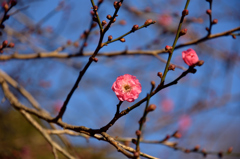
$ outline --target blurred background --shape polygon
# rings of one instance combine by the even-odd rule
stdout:
[[[167,73],[166,84],[178,77],[188,67],[182,59],[181,52],[190,48],[196,51],[200,59],[205,61],[204,65],[197,68],[197,72],[186,76],[176,85],[166,88],[151,98],[150,103],[156,105],[157,109],[149,114],[143,132],[144,140],[160,140],[178,130],[183,136],[179,139],[170,139],[178,142],[179,146],[192,149],[197,145],[209,151],[217,152],[221,151],[226,152],[229,147],[233,147],[233,153],[240,153],[240,86],[239,82],[240,76],[240,39],[237,35],[235,40],[232,36],[224,36],[196,44],[175,49],[171,63],[181,67]],[[4,60],[1,56],[9,56],[13,54],[30,54],[44,52],[51,52],[61,47],[66,48],[58,54],[74,54],[78,53],[83,42],[83,32],[88,30],[91,23],[91,1],[57,0],[18,0],[18,4],[9,11],[10,18],[4,23],[5,27],[2,31],[1,42],[7,40],[15,44],[14,48],[6,48],[0,56],[0,69],[5,72],[32,94],[42,107],[55,116],[73,85],[80,71],[88,61],[89,56],[81,56],[66,58],[53,58],[15,59]],[[124,74],[131,74],[138,78],[142,86],[142,92],[134,103],[123,102],[121,109],[125,109],[145,97],[151,87],[150,81],[155,81],[157,85],[161,80],[156,73],[164,71],[165,65],[162,59],[167,60],[167,54],[162,53],[157,56],[145,55],[130,55],[98,56],[98,62],[92,64],[89,68],[71,99],[62,121],[75,125],[81,125],[95,129],[106,125],[114,116],[118,100],[111,88],[117,77]],[[126,33],[137,23],[140,27],[148,19],[156,20],[155,24],[137,31],[125,37],[125,44],[119,41],[112,43],[101,49],[99,54],[110,53],[127,50],[161,50],[167,45],[172,45],[176,34],[177,28],[186,0],[132,0],[124,2],[118,14],[117,20],[105,35],[104,41],[107,41],[107,36],[111,35],[116,38]],[[2,89],[0,89],[0,97],[2,101],[0,105],[0,158],[53,158],[51,147],[37,131],[5,100]],[[205,28],[209,26],[209,17],[206,12],[210,4],[204,0],[196,0],[190,2],[188,9],[189,13],[181,28],[188,28],[187,34],[179,39],[177,45],[205,37],[208,33]],[[79,158],[106,158],[112,159],[125,158],[112,145],[92,138],[77,137],[66,135],[67,138],[72,145],[71,151]],[[212,7],[212,19],[218,19],[218,23],[212,27],[212,34],[224,32],[240,26],[240,0],[213,0]],[[142,105],[117,121],[108,133],[112,136],[136,138],[135,132],[138,128],[138,122],[143,113],[145,102]],[[141,152],[163,159],[196,158],[204,158],[201,154],[176,151],[163,145],[140,143]],[[99,30],[96,26],[91,32],[84,48],[83,54],[91,53],[95,50],[99,39]],[[101,20],[107,20],[105,16],[114,14],[113,0],[104,0],[98,11]],[[25,98],[13,88],[10,88],[18,98],[20,102],[30,107]],[[212,159],[218,158],[218,155],[208,155],[207,158]],[[240,157],[224,156],[224,158],[234,159]],[[43,125],[48,126],[46,122],[38,120]],[[1,8],[1,18],[5,9]],[[60,140],[54,136],[53,137],[56,141]],[[135,147],[131,142],[130,146]]]

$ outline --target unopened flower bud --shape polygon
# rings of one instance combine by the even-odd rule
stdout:
[[[138,30],[139,26],[138,25],[134,25],[132,28],[133,33],[134,31]]]
[[[94,62],[98,62],[98,58],[94,57],[93,60]]]
[[[94,5],[96,6],[93,6],[93,8],[96,12],[98,10],[98,6]]]
[[[11,42],[8,46],[9,48],[13,48],[15,45],[15,44]]]
[[[205,31],[209,31],[209,28],[208,27],[204,28],[207,30]]]
[[[176,67],[174,64],[170,64],[168,68],[168,70],[173,70],[174,71]]]
[[[229,147],[227,152],[228,154],[232,153],[233,149],[233,147]]]
[[[111,34],[109,37],[108,35],[108,41],[111,41],[113,38]]]
[[[6,13],[8,11],[9,7],[7,3],[5,3],[3,7]]]
[[[182,137],[181,132],[180,134],[177,130],[172,136],[176,138],[181,138]]]
[[[166,45],[165,48],[166,51],[168,51],[172,50],[172,47],[168,45]]]
[[[210,15],[211,15],[211,11],[212,13],[211,9],[207,9],[209,10],[206,10],[206,13]]]
[[[232,38],[235,39],[236,39],[236,35],[232,35]]]
[[[182,12],[182,16],[185,16],[189,14],[189,11],[186,9],[185,8]]]
[[[156,109],[156,105],[154,104],[150,104],[152,105],[149,105],[146,111],[149,112],[154,111]]]
[[[118,7],[118,2],[116,0],[113,4],[115,9],[119,8]]]
[[[198,151],[200,147],[199,145],[196,145],[193,150],[194,151]]]
[[[114,18],[112,22],[114,23],[116,20],[116,18]]]
[[[140,136],[141,134],[141,132],[142,131],[138,130],[135,132],[137,136]]]
[[[187,33],[187,29],[185,28],[181,30],[179,34],[179,36],[182,36],[186,34]]]
[[[125,39],[123,38],[120,39],[121,42],[125,42]]]
[[[2,43],[2,47],[6,47],[8,45],[8,41],[6,40],[5,39]]]
[[[217,24],[218,23],[218,19],[214,19],[212,22],[212,24]]]
[[[153,22],[152,19],[147,19],[144,24],[144,25],[148,25]]]
[[[111,21],[112,17],[111,15],[107,15],[106,17],[109,21],[110,19]]]
[[[196,64],[197,66],[201,66],[205,63],[204,62],[203,60],[199,60]]]
[[[151,81],[151,84],[154,89],[155,86],[155,82],[153,81]]]
[[[162,72],[158,72],[157,76],[158,75],[161,79],[163,75]]]
[[[106,20],[103,20],[102,22],[102,26],[106,25],[107,24]]]

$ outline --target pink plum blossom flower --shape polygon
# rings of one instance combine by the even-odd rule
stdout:
[[[174,104],[172,100],[170,99],[166,99],[168,98],[164,99],[163,99],[161,103],[161,107],[163,112],[171,112],[173,110],[174,106]]]
[[[191,48],[187,50],[182,52],[182,57],[184,61],[188,66],[192,66],[198,62],[199,60],[199,59],[196,53],[193,49],[191,49]]]
[[[179,130],[184,131],[185,131],[191,126],[192,120],[190,116],[188,115],[182,115],[181,117],[180,115],[179,122]]]
[[[134,100],[138,98],[138,97],[141,92],[141,84],[140,84],[138,79],[134,76],[129,74],[127,74],[117,77],[116,81],[113,83],[112,88],[112,89],[115,93],[117,97],[120,101],[123,101],[134,102]]]
[[[158,19],[159,24],[165,27],[167,27],[171,25],[173,20],[172,21],[172,16],[167,14],[163,14],[159,16]]]

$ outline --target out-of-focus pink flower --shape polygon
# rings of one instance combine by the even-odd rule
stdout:
[[[163,100],[162,99],[161,106],[163,112],[169,112],[173,110],[174,104],[172,100],[171,99],[167,99],[167,98]]]
[[[113,83],[112,88],[112,89],[115,93],[117,97],[120,101],[123,101],[134,102],[134,100],[138,98],[138,97],[141,92],[141,84],[140,84],[138,79],[134,76],[127,74],[117,77],[116,81]]]
[[[59,111],[60,113],[60,110],[63,104],[63,102],[59,100],[57,100],[54,104],[53,106],[54,112],[58,113]]]
[[[192,122],[192,121],[189,115],[182,115],[179,120],[179,129],[180,131],[184,131],[188,129],[190,126]]]
[[[191,48],[187,50],[182,52],[182,57],[184,61],[188,66],[192,66],[198,62],[199,60],[199,59],[196,53],[193,49],[191,49]]]
[[[158,20],[159,24],[165,27],[170,26],[171,25],[173,20],[172,21],[172,16],[167,14],[163,14],[159,16]]]

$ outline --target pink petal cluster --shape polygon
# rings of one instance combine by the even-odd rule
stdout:
[[[123,101],[134,102],[134,100],[138,98],[138,97],[141,92],[141,84],[140,84],[138,79],[134,76],[129,74],[127,74],[117,77],[116,81],[113,83],[112,88],[112,89],[115,93],[117,97],[120,101]]]
[[[174,108],[174,104],[172,100],[170,99],[166,99],[168,98],[164,99],[163,99],[161,103],[161,107],[163,112],[171,112]]]
[[[161,25],[166,27],[171,25],[173,20],[172,21],[172,16],[167,14],[163,14],[159,16],[158,19],[159,24],[161,24]]]
[[[193,49],[191,49],[191,48],[187,50],[182,52],[182,57],[184,61],[188,66],[192,66],[198,62],[199,60],[199,59],[196,53]]]

